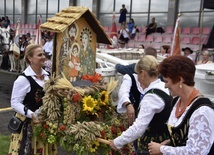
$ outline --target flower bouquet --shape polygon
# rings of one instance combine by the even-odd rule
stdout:
[[[108,145],[108,141],[102,139],[112,139],[117,137],[125,130],[126,126],[126,117],[122,115],[118,115],[115,111],[115,107],[111,104],[111,93],[118,83],[112,79],[107,83],[103,81],[101,76],[98,73],[93,76],[89,75],[83,76],[84,80],[89,80],[92,84],[81,87],[73,86],[62,73],[62,77],[56,77],[53,75],[45,84],[44,88],[45,92],[45,96],[43,98],[43,105],[41,106],[39,116],[38,114],[39,123],[34,125],[34,133],[41,140],[45,143],[55,143],[63,148],[68,151],[74,152],[78,155],[87,155],[88,153],[99,154],[100,151],[103,155],[108,154],[112,151]],[[119,151],[115,154],[126,154],[121,151]],[[124,147],[128,149],[127,154],[130,150],[129,147]]]

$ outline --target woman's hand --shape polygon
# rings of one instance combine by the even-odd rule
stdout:
[[[109,144],[112,149],[114,150],[118,150],[115,146],[113,142],[113,140],[109,140],[110,144]]]
[[[162,145],[158,143],[154,142],[151,141],[148,145],[148,147],[150,155],[158,155],[163,154],[160,152],[160,148]]]
[[[170,139],[169,139],[167,140],[166,140],[162,142],[161,141],[161,145],[170,145]]]
[[[132,104],[130,104],[125,108],[127,109],[127,113],[129,124],[130,125],[132,125],[135,120],[135,112],[134,108]]]
[[[32,119],[34,124],[40,123],[39,122],[38,115],[36,113],[32,113]]]

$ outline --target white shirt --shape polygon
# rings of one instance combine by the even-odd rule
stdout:
[[[160,151],[165,155],[207,155],[214,141],[214,117],[213,119],[214,114],[214,110],[207,106],[202,106],[193,112],[192,116],[190,118],[189,125],[190,125],[188,133],[188,139],[186,143],[186,146],[173,147],[169,146],[161,146]],[[177,127],[181,122],[186,114],[188,110],[193,104],[192,104],[186,108],[185,112],[180,116],[182,117],[176,118],[175,115],[176,108],[177,102],[176,104],[173,108],[170,116],[168,122],[169,125]]]
[[[53,41],[48,41],[44,44],[43,49],[45,52],[45,53],[49,53],[47,54],[52,55],[53,49]]]
[[[123,76],[122,84],[121,84],[118,94],[118,99],[119,97],[117,108],[117,112],[120,113],[125,113],[126,111],[126,107],[123,106],[123,103],[126,102],[131,102],[129,98],[131,96],[129,95],[132,84],[132,80],[130,76],[127,74]],[[135,79],[138,91],[142,93],[140,94],[144,94],[142,87],[141,87],[139,82],[137,78],[137,74],[133,74],[133,75]]]
[[[29,93],[31,89],[29,80],[26,77],[22,76],[18,76],[18,77],[15,81],[13,87],[11,98],[11,106],[13,110],[20,114],[25,115],[23,102],[25,97],[27,93]],[[48,74],[45,70],[42,69],[42,75],[46,75],[44,76],[44,80],[40,80],[36,78],[35,77],[36,73],[34,72],[30,66],[28,66],[24,71],[24,72],[26,76],[31,76],[42,88],[46,80],[48,80],[49,79]],[[33,117],[30,115],[34,112],[29,109],[28,108],[27,117],[29,118]]]
[[[164,57],[165,58],[169,56],[167,53],[162,54],[161,52],[160,54],[157,54]]]
[[[190,55],[186,56],[193,61],[193,59]]]
[[[129,31],[127,27],[125,30],[121,29],[120,32],[120,34],[122,34],[124,38],[129,38]]]
[[[133,34],[137,33],[136,32],[136,28],[133,28],[132,33]]]
[[[140,103],[140,110],[138,116],[132,126],[131,126],[118,137],[115,139],[114,140],[114,145],[119,149],[121,149],[124,145],[132,142],[143,135],[149,124],[153,118],[155,114],[161,112],[164,108],[165,103],[164,102],[161,98],[154,94],[147,93],[143,98]],[[149,85],[149,87],[145,89],[144,90],[145,94],[148,90],[155,88],[160,89],[166,93],[169,94],[169,90],[165,88],[165,83],[163,82],[159,79],[157,79]]]

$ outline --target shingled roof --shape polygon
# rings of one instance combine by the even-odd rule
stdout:
[[[111,44],[110,38],[109,37],[105,32],[104,28],[102,27],[100,23],[95,16],[87,7],[77,6],[71,6],[67,8],[62,10],[61,12],[57,13],[56,14],[54,17],[48,18],[47,22],[42,24],[40,27],[45,30],[53,32],[60,33],[64,32],[66,28],[81,17],[84,17],[85,19],[88,23],[93,31],[96,33],[97,37],[97,41],[98,43]]]

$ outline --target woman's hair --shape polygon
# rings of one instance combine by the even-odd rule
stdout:
[[[145,55],[145,56],[141,58],[135,66],[135,72],[137,73],[141,73],[142,70],[146,71],[149,75],[151,77],[157,77],[159,73],[158,70],[158,63],[155,57],[150,55]]]
[[[189,86],[194,86],[194,81],[195,69],[196,71],[195,65],[192,60],[187,57],[183,56],[173,56],[166,58],[161,62],[159,66],[159,70],[160,74],[164,77],[170,78],[172,81],[172,83],[176,83],[179,82],[181,77],[184,79],[184,83]]]
[[[133,24],[134,23],[134,19],[132,18],[130,18],[130,20]]]
[[[32,57],[35,49],[39,48],[43,48],[39,45],[33,44],[31,44],[27,46],[25,51],[25,55],[24,59],[26,63],[30,64],[30,61],[28,60],[28,56]]]
[[[145,48],[145,46],[143,44],[139,44],[138,48],[140,45],[144,50]]]
[[[170,47],[167,45],[163,45],[162,47],[165,51],[167,54]]]

